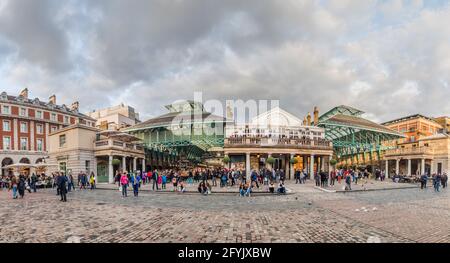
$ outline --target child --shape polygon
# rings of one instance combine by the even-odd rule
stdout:
[[[274,193],[274,189],[275,191],[274,186],[273,182],[271,182],[269,187],[269,191],[270,193]]]
[[[163,179],[161,179],[162,183],[162,189],[166,189],[167,178],[166,174],[163,174],[161,178]]]

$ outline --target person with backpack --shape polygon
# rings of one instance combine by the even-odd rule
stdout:
[[[424,174],[420,177],[421,189],[426,189],[427,185],[428,177],[426,173]]]
[[[351,181],[352,183],[351,175],[349,174],[347,174],[345,178],[345,182],[346,186],[345,185],[345,190],[349,191],[353,190],[351,188]]]
[[[156,190],[159,190],[158,183],[158,179],[159,175],[157,170],[155,170],[152,175],[152,180],[153,184],[152,186],[152,190],[155,191],[155,187],[156,185]]]
[[[131,178],[131,183],[133,188],[133,192],[135,197],[138,197],[139,192],[139,188],[141,181],[141,177],[139,175],[133,174],[132,176],[131,174],[130,180]]]
[[[67,185],[68,179],[66,175],[62,174],[59,177],[58,175],[57,183],[59,191],[61,197],[60,201],[65,202],[67,202]]]

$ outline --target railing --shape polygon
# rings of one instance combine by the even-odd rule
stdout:
[[[416,155],[433,154],[434,152],[434,150],[432,148],[424,146],[420,146],[422,147],[416,147],[400,148],[388,150],[385,152],[385,156],[392,156],[411,155]]]
[[[142,151],[145,149],[143,147],[139,145],[140,146],[130,143],[126,143],[119,141],[110,139],[106,139],[104,140],[100,140],[95,142],[95,147],[102,148],[119,148],[123,150]]]
[[[317,140],[301,139],[279,138],[242,137],[229,137],[224,140],[224,145],[235,146],[242,146],[269,147],[280,146],[303,147],[325,147],[327,148],[332,147],[332,142],[325,140]]]

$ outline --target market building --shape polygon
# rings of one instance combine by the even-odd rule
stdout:
[[[293,179],[295,169],[306,169],[311,176],[314,174],[309,171],[329,171],[330,167],[329,162],[333,155],[333,149],[332,142],[325,138],[325,129],[312,125],[310,115],[303,121],[279,107],[277,107],[255,117],[247,124],[229,124],[226,128],[226,137],[224,143],[224,154],[230,158],[229,168],[245,171],[248,178],[253,170],[259,170],[266,167],[272,169],[280,169],[284,171],[287,179]],[[267,164],[266,160],[270,157],[274,159],[273,164]],[[314,118],[318,119],[318,111],[316,108]]]
[[[140,142],[140,140],[132,135],[118,131],[102,131],[96,128],[77,124],[55,131],[49,135],[49,154],[48,163],[54,165],[50,167],[50,172],[58,171],[62,171],[66,173],[70,172],[75,176],[82,171],[88,174],[94,172],[97,182],[101,183],[106,182],[113,183],[114,179],[115,171],[119,170],[132,171],[144,171],[146,167],[144,149]]]
[[[78,124],[89,127],[95,127],[95,120],[79,112],[79,103],[75,102],[70,106],[62,105],[58,105],[56,99],[55,95],[51,96],[48,102],[41,101],[38,98],[30,99],[28,95],[28,89],[23,89],[18,96],[12,96],[3,91],[0,95],[0,158],[2,169],[1,174],[7,174],[8,170],[2,168],[8,165],[19,163],[36,164],[44,161],[48,154],[49,143],[48,136],[50,133],[71,125]]]
[[[223,117],[218,116],[206,111],[202,103],[193,101],[181,101],[165,106],[169,113],[148,120],[125,129],[123,131],[133,135],[142,140],[145,147],[147,160],[147,168],[152,169],[156,168],[160,169],[165,168],[178,167],[183,169],[200,165],[205,165],[209,159],[213,159],[211,163],[217,163],[217,159],[220,154],[223,147],[224,139],[224,131],[226,124],[232,122]]]
[[[449,169],[450,142],[448,133],[449,117],[430,118],[420,114],[416,114],[391,121],[382,124],[391,129],[405,134],[405,139],[395,141],[396,147],[385,152],[384,157],[386,169],[391,174],[407,175],[408,176],[425,174],[448,173]]]
[[[349,106],[342,105],[333,108],[322,115],[317,120],[318,126],[325,129],[325,138],[333,142],[334,152],[339,166],[363,166],[373,173],[377,167],[379,170],[384,168],[382,163],[384,151],[396,148],[395,140],[402,140],[405,136],[396,130],[392,130],[382,125],[378,124],[363,117],[364,112]]]

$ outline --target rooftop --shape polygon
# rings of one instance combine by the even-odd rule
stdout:
[[[381,125],[388,125],[393,124],[410,120],[415,119],[422,118],[435,123],[438,124],[433,118],[428,117],[421,114],[413,114],[415,115],[411,115],[404,117],[400,118],[385,122],[381,123]]]

